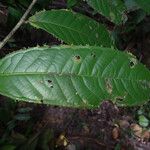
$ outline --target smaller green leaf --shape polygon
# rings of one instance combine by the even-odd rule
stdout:
[[[135,1],[133,0],[125,0],[125,4],[128,11],[133,11],[139,8],[139,7]]]
[[[7,25],[9,26],[13,26],[18,22],[22,15],[22,11],[13,7],[9,6],[11,7],[8,7],[8,12],[9,12],[7,21]]]
[[[150,0],[135,0],[135,1],[139,6],[140,7],[149,14],[150,14]]]
[[[67,0],[67,7],[70,8],[77,4],[78,0]]]
[[[139,118],[139,124],[143,127],[147,127],[149,125],[149,121],[144,115],[140,115]]]
[[[108,0],[87,0],[88,4],[93,8],[99,13],[103,15],[107,18],[113,22],[117,24],[121,24],[121,23],[126,21],[127,19],[127,17],[124,12],[125,12],[126,8],[123,2],[121,1],[123,0],[112,0],[114,1]]]
[[[77,13],[67,10],[52,10],[50,11],[43,11],[38,13],[31,17],[30,16],[29,23],[34,27],[42,29],[48,32],[68,44],[81,45],[88,45],[86,44],[93,45],[100,45],[109,47],[112,45],[112,41],[109,34],[107,30],[103,25],[88,17],[81,14]]]
[[[146,12],[140,9],[138,10],[137,10],[133,19],[133,21],[137,24],[141,22],[142,20],[143,22],[144,17],[145,19],[146,13]]]

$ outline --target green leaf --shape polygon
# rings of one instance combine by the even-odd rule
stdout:
[[[103,100],[110,99],[115,102],[121,105],[125,105],[129,106],[142,104],[148,101],[150,97],[150,71],[144,66],[136,60],[134,56],[129,53],[125,53],[109,48],[90,46],[57,46],[52,48],[46,47],[40,47],[30,48],[26,50],[19,51],[8,55],[0,61],[0,92],[1,94],[20,101],[25,101],[30,102],[72,107],[89,108],[93,108],[98,107]]]
[[[149,14],[150,14],[150,0],[135,0],[135,1],[139,6],[140,7]]]
[[[78,13],[73,12],[68,10],[54,10],[50,11],[43,11],[36,14],[29,19],[29,23],[35,27],[42,29],[52,34],[62,40],[66,43],[68,44],[81,45],[88,45],[86,44],[93,45],[101,45],[106,46],[108,47],[112,45],[111,38],[110,40],[109,34],[105,27],[97,22],[85,16]]]
[[[126,7],[129,12],[132,11],[134,11],[138,9],[139,7],[135,1],[136,0],[125,0],[125,2],[124,2]]]
[[[88,4],[92,7],[98,12],[106,17],[113,22],[117,24],[121,24],[121,23],[126,21],[127,19],[127,17],[124,12],[125,12],[126,8],[123,2],[121,1],[123,0],[112,0],[114,1],[110,0],[87,0]]]
[[[8,12],[9,12],[7,20],[7,24],[8,26],[12,26],[16,25],[16,24],[22,16],[22,12],[19,8],[17,9],[13,7],[9,6],[11,7],[8,7]]]
[[[78,2],[78,0],[67,0],[67,7],[70,8],[77,4]]]
[[[149,121],[144,115],[140,115],[139,118],[139,124],[143,127],[147,127],[149,125]]]

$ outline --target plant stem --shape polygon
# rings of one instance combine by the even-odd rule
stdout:
[[[3,40],[4,41],[0,42],[0,50],[2,48],[13,35],[19,28],[24,22],[25,21],[27,16],[36,2],[38,0],[33,0],[24,14],[16,25],[11,31]]]

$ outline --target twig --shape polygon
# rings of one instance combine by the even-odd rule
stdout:
[[[38,0],[33,0],[26,11],[22,17],[16,25],[11,31],[4,39],[1,43],[0,41],[0,50],[7,42],[18,29],[24,22],[27,16],[36,2]]]

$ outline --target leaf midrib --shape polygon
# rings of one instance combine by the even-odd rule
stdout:
[[[95,75],[91,76],[93,75],[83,75],[71,73],[64,73],[50,72],[41,72],[37,73],[29,72],[23,73],[25,74],[21,73],[17,72],[18,73],[4,73],[6,74],[0,73],[0,76],[4,77],[5,76],[18,76],[33,75],[42,75],[57,76],[68,76],[72,77],[70,76],[83,77],[96,78],[100,78],[105,80],[106,79],[120,80],[124,80],[137,82],[148,81],[149,83],[149,80],[145,79],[146,80],[140,79],[133,79],[125,78],[121,78],[113,77],[115,78],[111,77],[104,77]]]

